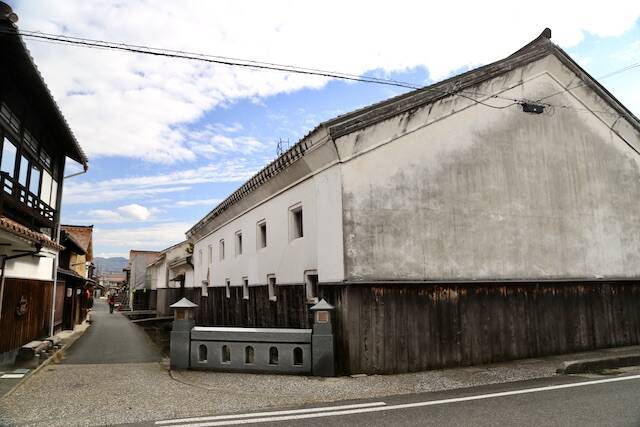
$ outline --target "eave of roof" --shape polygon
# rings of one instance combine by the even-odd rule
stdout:
[[[389,118],[448,97],[523,65],[543,58],[550,54],[554,54],[567,66],[583,78],[592,84],[588,85],[602,95],[615,110],[629,118],[632,125],[640,131],[640,121],[606,89],[583,69],[563,50],[551,42],[551,31],[547,28],[538,37],[507,57],[489,64],[449,78],[429,86],[406,93],[353,111],[321,123],[287,151],[257,173],[218,205],[186,232],[187,236],[195,234],[210,221],[275,175],[303,156],[310,143],[310,136],[325,129],[333,140],[367,127]]]
[[[67,250],[68,249],[72,249],[69,247],[71,246],[66,244],[66,240],[70,243],[75,247],[77,253],[81,255],[82,255],[86,254],[86,250],[82,247],[81,243],[77,241],[73,235],[63,230],[64,232],[64,236],[63,238],[65,242]]]
[[[39,232],[34,231],[4,216],[0,216],[0,229],[4,230],[33,243],[39,244],[45,247],[59,251],[64,250],[64,246],[57,243],[44,234]]]
[[[75,271],[59,267],[58,266],[57,273],[65,276],[69,278],[75,279],[79,281],[86,281],[88,280],[76,272]]]
[[[59,125],[59,129],[66,138],[69,143],[65,154],[74,161],[80,162],[87,171],[88,167],[88,159],[74,135],[53,96],[22,38],[19,34],[17,26],[3,17],[0,17],[0,29],[8,33],[1,36],[10,41],[14,39],[17,43],[18,50],[21,55],[24,62],[30,66],[28,68],[32,70],[32,80],[38,83],[39,88],[44,94],[49,101],[49,105]]]

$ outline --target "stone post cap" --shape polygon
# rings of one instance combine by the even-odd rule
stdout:
[[[186,298],[182,298],[182,299],[175,303],[169,306],[169,307],[173,309],[182,308],[194,308],[199,306]]]
[[[308,309],[312,311],[327,310],[333,310],[335,309],[334,305],[329,304],[323,297],[318,303]]]

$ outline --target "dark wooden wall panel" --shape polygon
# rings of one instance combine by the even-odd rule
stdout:
[[[208,287],[208,296],[197,298],[200,302],[196,317],[197,324],[207,326],[267,327],[298,328],[309,328],[308,315],[308,307],[305,300],[305,294],[303,285],[292,285],[290,286],[276,286],[276,301],[269,301],[268,286],[257,286],[249,288],[249,299],[243,299],[243,289],[239,287],[231,287],[229,297],[226,296],[226,289],[222,287]]]
[[[514,359],[582,351],[597,348],[640,344],[640,282],[612,282],[608,283],[538,283],[504,284],[421,285],[407,284],[334,286],[321,286],[320,294],[336,307],[336,341],[338,352],[338,371],[343,374],[366,373],[399,373],[446,367],[488,363]]]
[[[54,323],[55,329],[61,329],[62,327],[64,306],[65,295],[66,289],[66,285],[65,281],[58,280],[56,288],[56,303],[55,310]]]
[[[53,282],[6,278],[2,308],[2,315],[0,321],[0,353],[12,351],[31,341],[48,335],[51,312]],[[18,302],[24,296],[28,304],[27,312],[22,316],[16,315],[16,309]]]

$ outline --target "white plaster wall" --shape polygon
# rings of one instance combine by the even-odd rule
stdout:
[[[194,244],[194,285],[199,286],[207,277],[207,269],[210,269],[210,286],[225,286],[225,280],[229,279],[232,286],[242,286],[243,277],[247,277],[250,285],[267,284],[267,275],[274,273],[278,284],[300,284],[304,282],[304,272],[310,270],[317,270],[320,282],[342,281],[343,275],[340,167],[335,165],[296,184],[272,198],[244,213]],[[289,240],[289,207],[300,203],[302,207],[304,234],[302,238]],[[257,237],[257,223],[263,220],[267,223],[267,248],[258,248]],[[235,233],[242,230],[243,240],[243,254],[236,256]],[[225,259],[221,261],[219,255],[219,242],[222,238],[225,242]],[[213,248],[213,262],[208,266],[207,249],[210,244]]]
[[[166,260],[165,258],[164,260],[147,268],[151,271],[152,279],[152,289],[159,289],[167,287]]]
[[[46,255],[46,258],[38,258],[29,256],[7,261],[5,275],[8,278],[18,278],[50,281],[54,279],[53,274],[53,267],[55,254],[43,251],[43,255]]]
[[[452,97],[424,108],[403,114],[337,140],[342,162],[346,277],[351,280],[523,279],[550,278],[640,277],[640,157],[628,144],[640,148],[640,135],[615,114],[595,113],[584,110],[613,111],[589,89],[583,88],[556,96],[547,101],[575,109],[549,108],[541,115],[525,114],[518,105],[496,110],[459,97]],[[477,88],[478,93],[498,93],[505,97],[537,99],[580,81],[552,55],[544,59],[491,80]],[[509,100],[489,99],[488,104],[505,107]],[[622,139],[609,128],[621,129]]]

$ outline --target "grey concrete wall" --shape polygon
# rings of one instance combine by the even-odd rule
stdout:
[[[345,279],[356,281],[403,280],[433,280],[640,277],[640,177],[639,156],[630,146],[640,147],[638,132],[630,128],[625,119],[606,112],[608,106],[591,92],[581,88],[580,94],[564,93],[548,101],[573,108],[549,108],[541,115],[525,114],[518,105],[495,110],[459,97],[452,97],[427,107],[405,113],[337,141],[342,162],[344,225]],[[477,87],[479,93],[501,92],[501,96],[536,99],[576,83],[576,77],[554,57],[547,58],[513,71]],[[496,106],[506,106],[510,101],[491,99],[486,102]]]
[[[232,371],[270,372],[301,374],[311,372],[311,330],[307,329],[234,328],[228,327],[194,327],[191,332],[191,368],[198,369],[210,369]],[[301,352],[302,359],[294,364],[294,351]],[[277,360],[270,359],[270,352],[272,348],[277,349]],[[252,350],[252,357],[247,361],[247,348]],[[201,347],[206,348],[206,352],[201,351]],[[222,354],[228,355],[228,361]]]

